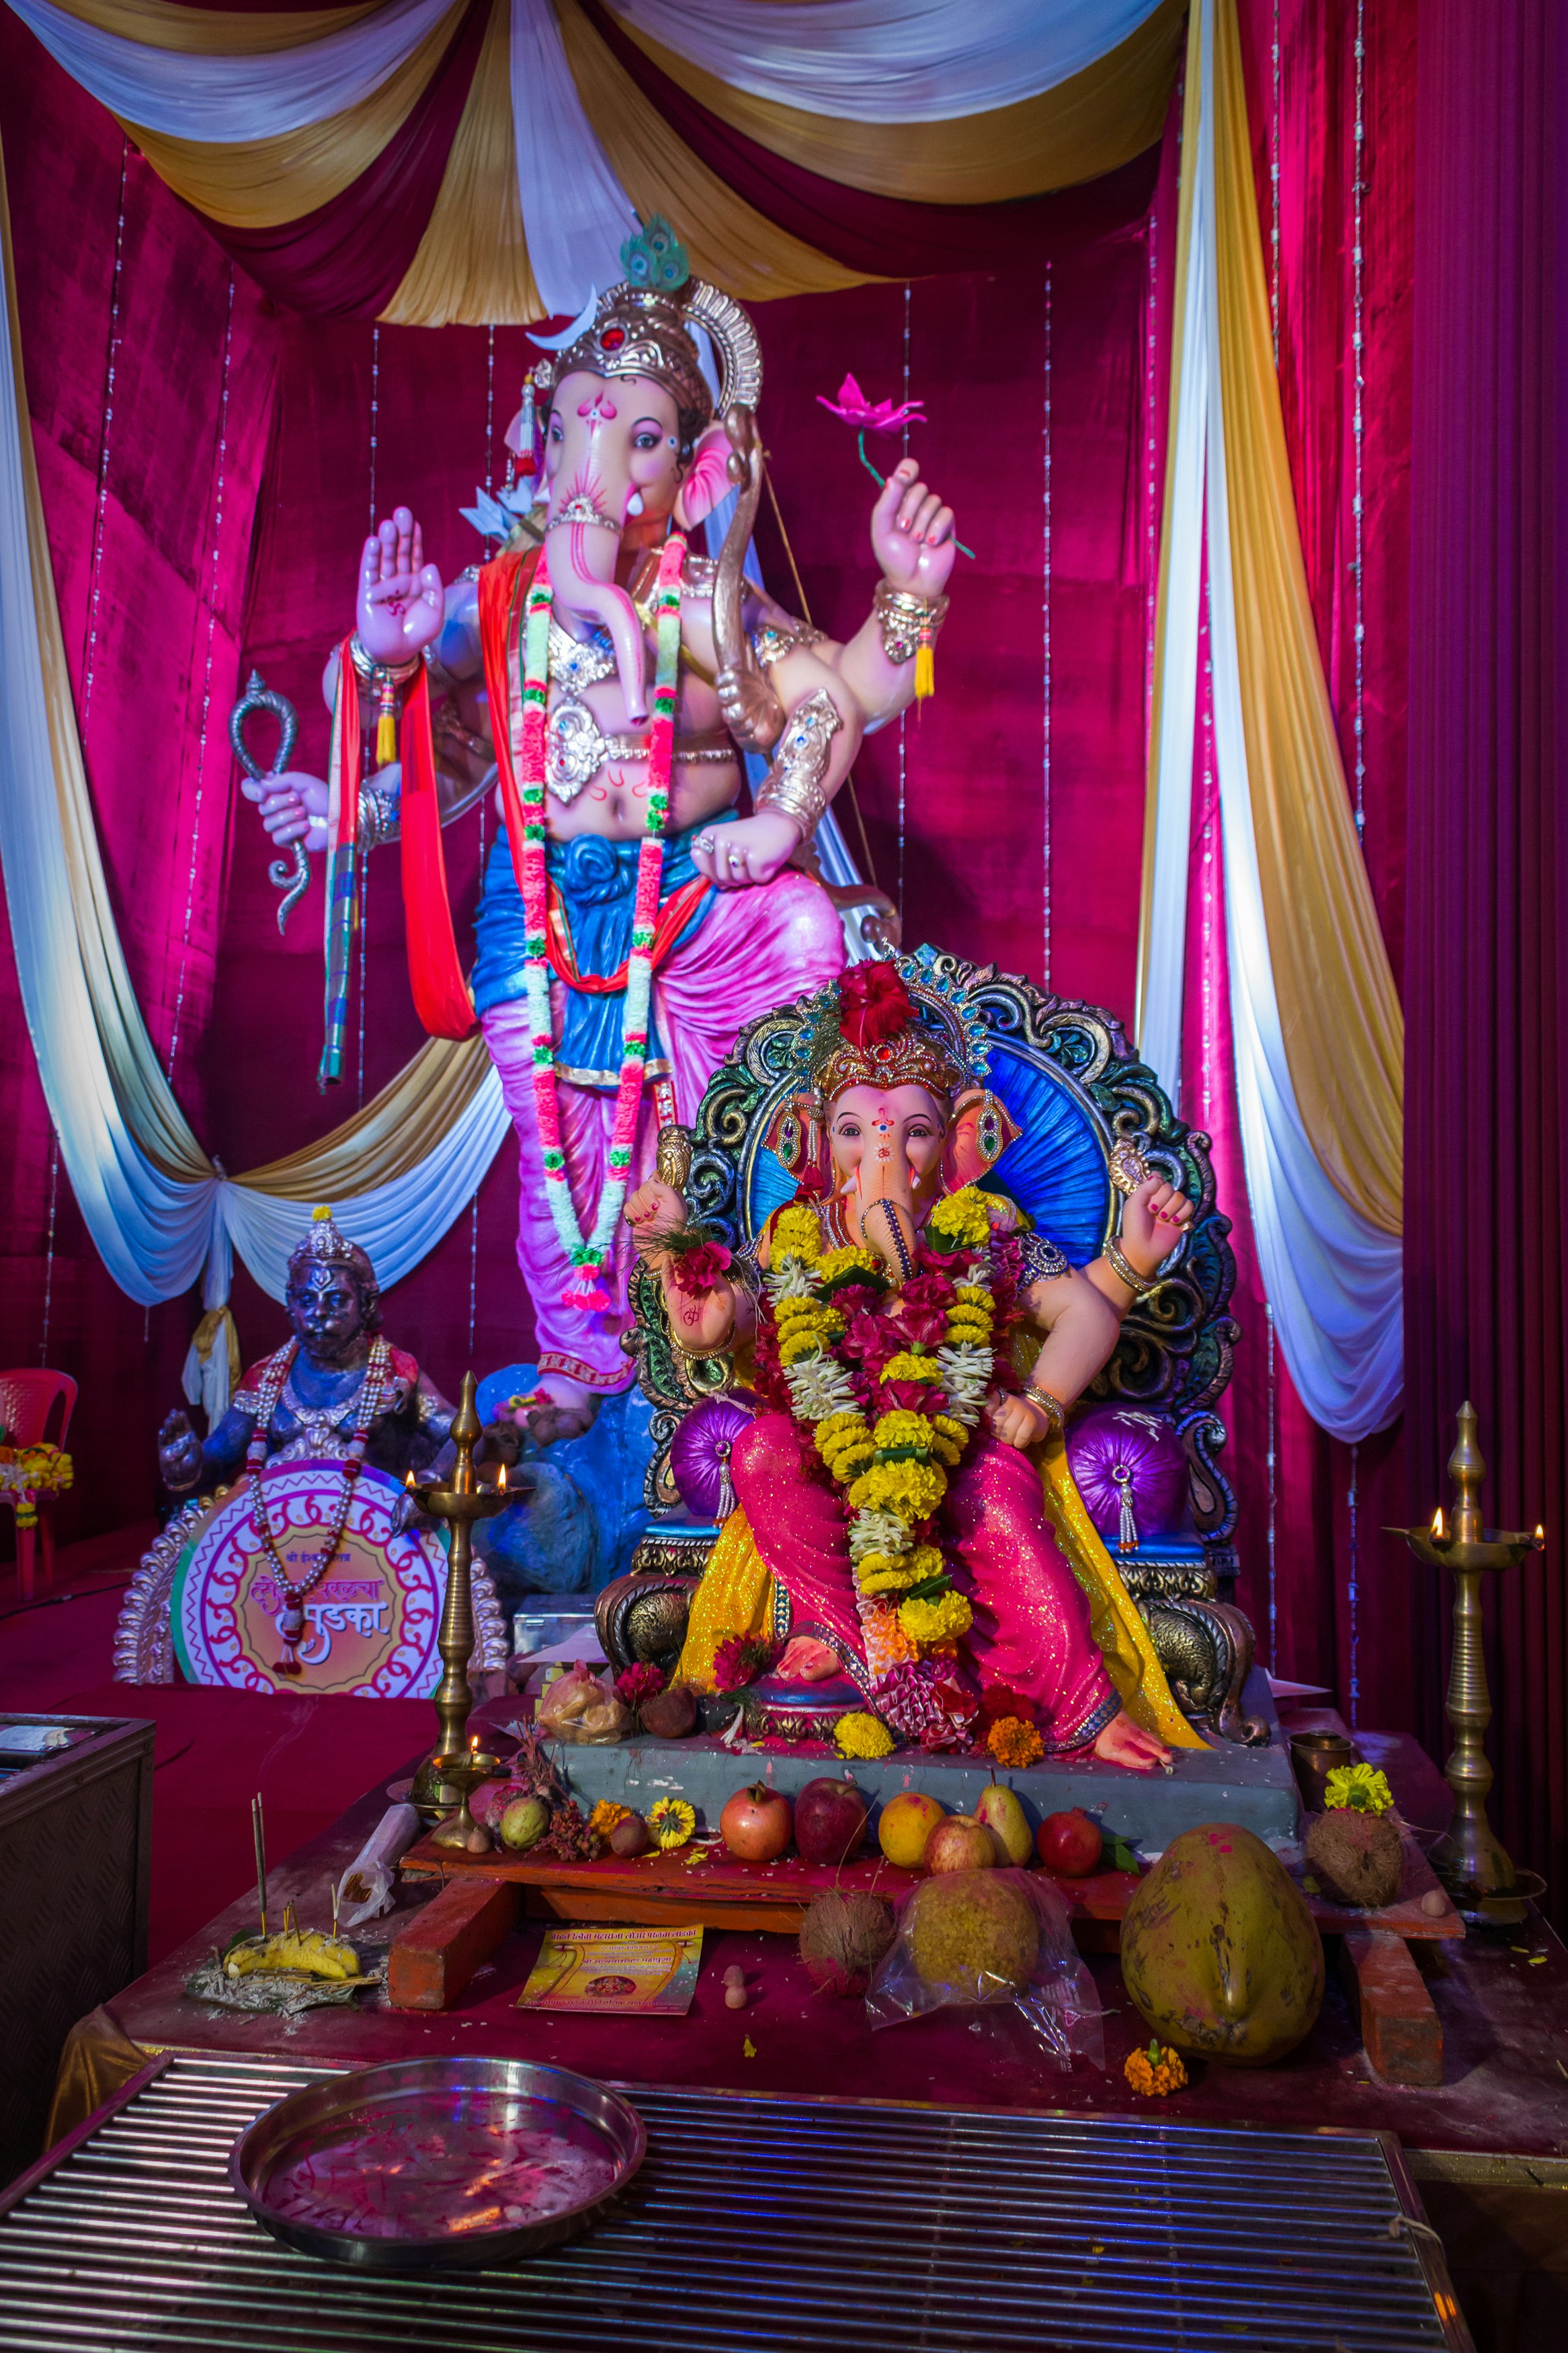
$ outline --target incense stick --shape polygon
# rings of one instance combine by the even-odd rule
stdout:
[[[267,1933],[267,1878],[264,1829],[261,1795],[258,1793],[252,1799],[251,1812],[261,1936],[265,1939]]]

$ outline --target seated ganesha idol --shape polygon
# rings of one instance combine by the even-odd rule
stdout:
[[[898,1739],[955,1746],[984,1685],[1004,1685],[1029,1700],[1048,1755],[1084,1752],[1139,1770],[1167,1761],[1170,1746],[1203,1746],[1173,1704],[1140,1621],[1072,1484],[1060,1437],[1065,1412],[1113,1355],[1122,1314],[1178,1240],[1193,1208],[1171,1186],[1147,1178],[1126,1201],[1120,1240],[1080,1272],[1003,1196],[976,1184],[1017,1134],[1002,1105],[955,1063],[950,1032],[919,1017],[920,991],[889,965],[858,965],[838,984],[838,1019],[813,1042],[814,1095],[784,1114],[781,1155],[805,1173],[794,1202],[772,1215],[751,1251],[734,1256],[687,1235],[681,1197],[658,1180],[640,1187],[626,1208],[638,1250],[660,1280],[676,1344],[696,1356],[752,1341],[752,1385],[766,1406],[735,1444],[730,1469],[736,1500],[693,1599],[681,1676],[712,1689],[714,1651],[731,1635],[786,1638],[773,1683],[795,1688],[845,1677]]]
[[[626,1191],[652,1171],[658,1126],[690,1117],[743,1024],[799,990],[821,987],[843,966],[844,939],[833,902],[811,875],[811,839],[868,733],[904,710],[943,614],[955,547],[952,512],[903,460],[875,502],[869,540],[881,576],[866,620],[841,644],[783,610],[741,575],[763,478],[754,421],[763,370],[755,331],[734,301],[689,275],[683,248],[657,216],[621,249],[628,280],[600,295],[551,360],[533,367],[508,438],[533,501],[529,521],[479,572],[445,586],[407,507],[365,543],[351,660],[329,663],[326,692],[339,712],[339,776],[357,774],[342,726],[360,710],[339,685],[352,666],[365,719],[387,722],[405,696],[402,762],[382,765],[358,804],[361,850],[402,835],[410,960],[421,1017],[437,1035],[463,1036],[478,1014],[520,1141],[519,1262],[533,1304],[542,1392],[533,1433],[542,1443],[584,1429],[602,1398],[629,1384]],[[501,826],[485,874],[470,997],[456,961],[437,829],[498,783]],[[250,787],[275,842],[326,848],[330,807],[341,833],[351,825],[321,780],[293,771]],[[688,544],[734,480],[739,502],[717,563]],[[772,754],[747,816],[737,811],[745,750]],[[718,403],[702,371],[699,334],[719,356]]]

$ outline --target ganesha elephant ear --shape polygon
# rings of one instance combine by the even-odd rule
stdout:
[[[1022,1132],[997,1097],[987,1089],[970,1089],[958,1095],[944,1145],[942,1170],[945,1189],[953,1190],[984,1176]]]
[[[689,531],[702,523],[731,487],[728,472],[730,440],[722,423],[710,426],[699,438],[676,498],[675,517],[679,528]]]
[[[786,1099],[771,1124],[765,1141],[766,1147],[777,1157],[786,1173],[798,1182],[811,1174],[825,1179],[829,1166],[816,1096],[810,1092],[798,1092]]]

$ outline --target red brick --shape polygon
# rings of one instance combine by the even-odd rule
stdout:
[[[485,1879],[475,1874],[455,1878],[416,1915],[391,1945],[387,1991],[393,2006],[403,2009],[441,2010],[451,2007],[473,1976],[516,1925],[521,1891],[508,1882]]]
[[[1403,1938],[1386,1930],[1370,1929],[1347,1932],[1342,1940],[1342,1973],[1359,2021],[1367,2059],[1374,2073],[1387,2082],[1415,2086],[1436,2086],[1443,2081],[1443,2044],[1441,2024],[1423,1978]]]

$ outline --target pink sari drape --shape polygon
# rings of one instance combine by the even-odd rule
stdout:
[[[1048,1747],[1067,1751],[1097,1736],[1119,1704],[1090,1628],[1089,1603],[1046,1518],[1039,1472],[1027,1455],[981,1435],[952,1480],[933,1528],[954,1587],[971,1601],[974,1620],[959,1645],[959,1672],[976,1685],[1004,1682],[1034,1702]],[[817,1635],[863,1676],[865,1665],[844,1502],[809,1472],[805,1436],[787,1415],[761,1415],[736,1445],[731,1467],[735,1492],[763,1561],[790,1599],[792,1633]]]

